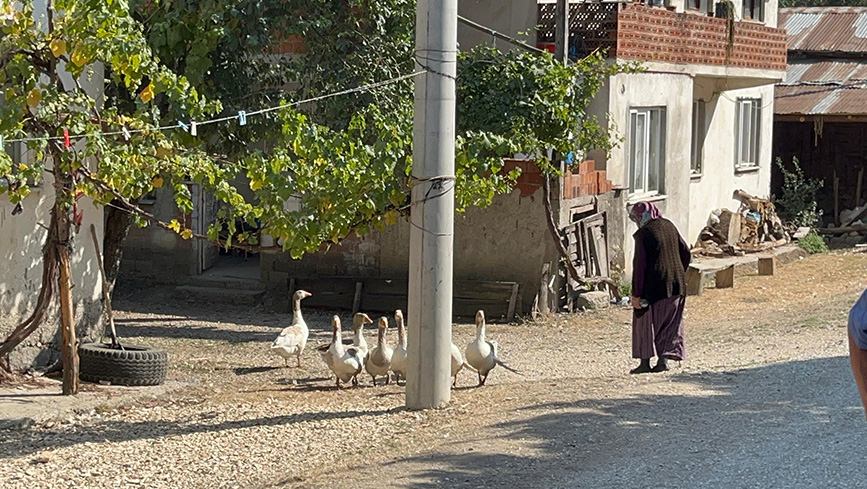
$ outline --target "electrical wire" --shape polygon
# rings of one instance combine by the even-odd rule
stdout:
[[[390,79],[305,99],[281,104],[277,106],[246,112],[245,117],[253,116],[339,96],[370,91],[398,82],[416,77],[426,72],[420,69],[412,73],[406,74]],[[185,124],[180,123],[173,125],[165,125],[154,128],[138,129],[126,129],[114,131],[99,131],[68,136],[69,141],[82,139],[92,135],[113,136],[123,135],[125,136],[137,133],[173,130],[189,126]],[[40,141],[55,141],[66,140],[67,136],[47,136],[43,137],[31,137],[4,139],[6,143]],[[241,118],[240,114],[236,114],[203,121],[190,121],[197,126],[212,124],[233,120]]]

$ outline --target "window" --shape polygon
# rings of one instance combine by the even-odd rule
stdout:
[[[745,168],[758,166],[758,162],[760,126],[761,99],[739,98],[736,103],[736,168]]]
[[[742,15],[743,19],[752,20],[762,22],[764,21],[764,0],[743,0],[743,11]]]
[[[691,144],[691,174],[698,175],[702,173],[702,163],[703,147],[706,135],[705,102],[702,100],[697,100],[693,102],[692,121]]]
[[[663,179],[665,142],[665,108],[634,108],[630,110],[629,142],[629,152],[630,190],[632,194],[655,194],[661,192]]]
[[[686,3],[686,8],[689,9],[696,10],[700,10],[701,6],[701,0],[687,0]]]
[[[4,149],[11,159],[13,163],[12,170],[12,175],[15,175],[18,171],[18,165],[22,163],[31,166],[37,162],[36,157],[36,150],[28,148],[25,142],[17,141],[4,144]],[[41,181],[38,183],[32,180],[27,183],[32,187],[37,187],[41,186]]]

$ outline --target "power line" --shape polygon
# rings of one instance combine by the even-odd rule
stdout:
[[[174,125],[165,125],[154,128],[138,129],[128,129],[124,127],[122,130],[110,131],[99,131],[82,134],[62,136],[28,137],[21,138],[5,139],[7,143],[18,142],[43,141],[78,140],[90,135],[117,136],[122,135],[127,138],[132,134],[147,132],[175,130],[181,128],[190,131],[199,126],[218,123],[237,119],[246,122],[246,118],[304,104],[339,96],[370,91],[395,83],[416,77],[424,73],[424,70],[420,70],[390,79],[340,91],[282,104],[275,106],[248,112],[239,110],[238,114],[202,121],[190,121],[190,125],[180,121]]]

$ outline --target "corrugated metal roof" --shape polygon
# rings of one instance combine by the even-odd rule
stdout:
[[[785,115],[863,115],[867,114],[867,82],[858,85],[846,87],[838,85],[800,85],[794,86],[778,85],[775,89],[775,103],[774,110],[776,114]]]
[[[836,52],[867,53],[867,7],[793,7],[779,9],[779,26],[785,28],[788,33],[788,50],[793,51]]]
[[[825,58],[821,59],[791,60],[787,66],[786,81],[780,84],[784,85],[817,84],[830,84],[845,85],[867,81],[867,59],[835,59]]]

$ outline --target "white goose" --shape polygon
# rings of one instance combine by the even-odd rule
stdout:
[[[307,325],[302,316],[301,309],[301,300],[313,294],[303,290],[298,290],[293,295],[293,319],[292,324],[288,327],[283,329],[279,335],[271,344],[271,349],[280,356],[284,358],[284,363],[288,368],[288,360],[295,355],[297,362],[297,367],[301,367],[301,356],[308,340],[309,330]]]
[[[339,389],[341,381],[346,382],[352,380],[354,385],[358,385],[357,376],[362,371],[363,367],[362,358],[359,351],[353,347],[346,348],[343,344],[341,336],[341,325],[339,317],[335,315],[332,320],[333,333],[332,334],[332,340],[326,353],[331,360],[326,360],[326,363],[337,378],[336,384]]]
[[[391,369],[399,383],[401,377],[406,378],[407,343],[403,314],[401,310],[396,310],[394,316],[397,329],[398,343],[393,352],[391,363]]]
[[[476,338],[467,345],[465,352],[467,363],[476,370],[479,377],[479,386],[483,386],[489,373],[495,366],[499,365],[512,372],[520,375],[520,372],[504,364],[497,356],[497,348],[498,346],[496,341],[487,341],[485,338],[485,320],[483,311],[479,310],[476,315]]]
[[[366,362],[369,356],[369,348],[363,334],[363,329],[365,324],[368,324],[373,322],[367,314],[361,313],[356,313],[353,317],[353,327],[354,333],[352,346],[358,350],[362,357],[362,361]]]
[[[381,317],[378,322],[378,328],[377,345],[371,350],[368,358],[365,364],[365,369],[372,377],[373,386],[376,386],[376,376],[386,376],[385,382],[387,386],[389,382],[389,372],[391,363],[393,356],[393,350],[387,343],[386,335],[388,324],[386,317]]]
[[[353,339],[342,339],[341,341],[345,348],[351,346],[362,351],[362,361],[364,361],[368,352],[368,346],[361,331],[363,325],[372,321],[366,314],[358,313],[353,316],[353,326],[355,333]],[[318,346],[317,350],[325,363],[330,369],[332,366],[332,358],[329,353],[330,343]]]
[[[450,346],[451,354],[451,375],[454,379],[453,383],[453,387],[456,387],[457,377],[458,373],[465,367],[475,372],[477,371],[474,367],[466,363],[458,347],[452,342]]]

